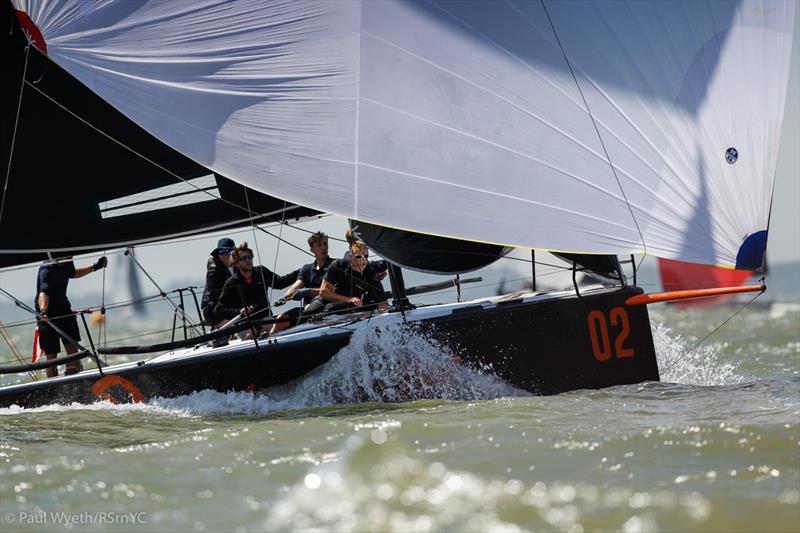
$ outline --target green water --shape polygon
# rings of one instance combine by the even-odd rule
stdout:
[[[373,531],[800,531],[800,313],[746,309],[702,346],[686,355],[686,350],[730,315],[730,308],[684,312],[663,308],[653,313],[654,333],[663,382],[533,398],[484,376],[442,366],[450,360],[411,339],[376,347],[372,342],[358,344],[301,383],[259,394],[206,392],[147,405],[50,406],[34,410],[0,409],[0,531]],[[442,386],[424,391],[450,400],[423,399],[405,403],[330,403],[380,399],[369,382],[379,380],[401,389],[384,360],[410,360],[420,372],[440,372]]]

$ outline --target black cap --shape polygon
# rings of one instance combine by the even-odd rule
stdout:
[[[211,251],[211,255],[217,255],[222,250],[226,250],[231,251],[235,248],[235,244],[233,240],[229,238],[221,238],[217,244],[217,248]]]

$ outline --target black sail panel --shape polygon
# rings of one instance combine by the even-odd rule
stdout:
[[[173,150],[128,119],[36,49],[30,47],[11,6],[5,10],[7,21],[2,54],[6,74],[3,129],[3,167],[5,188],[0,215],[0,268],[47,258],[47,253],[82,253],[241,226],[272,220],[304,218],[318,212],[256,192],[213,172]]]
[[[450,275],[468,272],[482,268],[498,260],[510,252],[512,248],[428,235],[380,226],[360,221],[351,220],[350,224],[354,231],[377,253],[388,260],[402,267],[421,272]]]

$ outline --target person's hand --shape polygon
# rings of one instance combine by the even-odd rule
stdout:
[[[353,297],[347,302],[357,307],[362,307],[363,305],[363,301],[358,297]]]
[[[49,319],[47,315],[47,309],[44,309],[40,311],[40,314],[44,322],[49,322]]]
[[[386,276],[387,275],[387,271],[377,272],[377,276],[379,280],[383,280]]]
[[[386,302],[382,302],[378,304],[378,309],[383,310],[385,310],[389,308],[389,304]]]
[[[92,266],[92,270],[95,271],[100,270],[98,269],[106,268],[108,261],[106,256],[101,256]]]
[[[241,316],[245,316],[252,313],[254,308],[253,306],[249,306],[241,309],[239,313]]]
[[[298,301],[303,299],[310,295],[311,291],[311,289],[307,288],[301,288],[297,290],[291,295],[292,300]]]

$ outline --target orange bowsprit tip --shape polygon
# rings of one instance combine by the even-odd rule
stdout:
[[[99,311],[96,311],[91,315],[90,320],[91,324],[96,325],[103,324],[105,321],[105,315]]]
[[[749,286],[731,287],[726,287],[666,292],[665,293],[643,294],[631,297],[626,300],[626,305],[644,305],[661,302],[682,300],[749,292],[762,292],[767,289],[765,285],[747,285]]]

